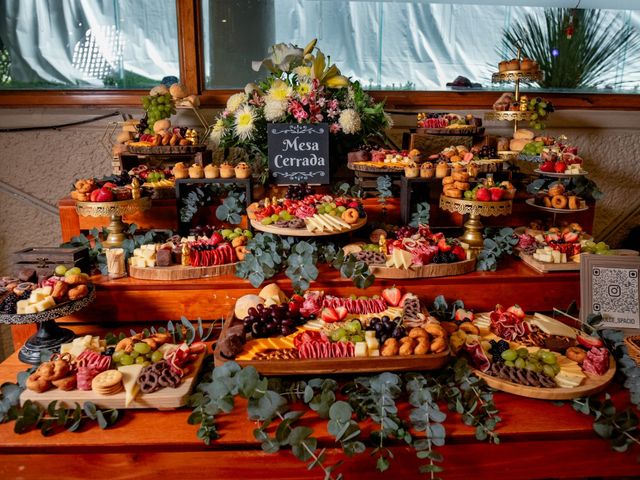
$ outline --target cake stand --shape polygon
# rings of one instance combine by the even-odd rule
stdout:
[[[468,244],[470,248],[477,251],[482,249],[484,245],[483,228],[481,217],[507,215],[511,213],[512,209],[512,200],[483,202],[479,201],[453,198],[441,195],[440,200],[440,208],[446,211],[463,215],[469,215],[469,219],[464,223],[465,231],[460,240]]]
[[[95,299],[95,287],[90,284],[87,296],[79,300],[66,302],[40,313],[28,314],[0,314],[0,323],[11,325],[38,324],[38,331],[27,340],[19,352],[18,356],[21,361],[28,364],[37,365],[41,363],[41,353],[46,350],[51,352],[59,350],[61,344],[70,342],[75,336],[74,332],[69,329],[60,327],[55,320],[62,317],[70,315],[86,307]]]
[[[127,225],[122,221],[122,216],[129,215],[149,209],[151,205],[151,200],[148,196],[136,199],[108,202],[77,202],[76,207],[77,213],[82,216],[97,217],[110,217],[111,221],[107,228],[109,233],[106,240],[102,243],[106,247],[120,247],[126,238],[124,231]]]

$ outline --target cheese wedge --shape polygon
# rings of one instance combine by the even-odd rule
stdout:
[[[125,391],[125,407],[128,407],[138,394],[139,390],[139,386],[137,380],[143,368],[142,364],[135,364],[131,365],[121,366],[117,369],[123,374],[123,383]]]
[[[531,323],[539,328],[544,332],[551,335],[565,336],[571,338],[576,338],[577,334],[576,330],[568,326],[563,323],[548,316],[539,313],[535,313],[533,319],[530,320]]]
[[[574,388],[580,385],[586,377],[583,373],[571,372],[565,370],[561,368],[560,372],[553,378],[559,386],[566,388]]]

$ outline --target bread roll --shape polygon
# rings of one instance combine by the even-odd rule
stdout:
[[[519,129],[515,131],[513,139],[518,139],[533,140],[535,136],[535,135],[532,131],[525,129]]]

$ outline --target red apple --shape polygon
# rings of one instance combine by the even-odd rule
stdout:
[[[553,161],[549,160],[547,160],[540,165],[539,170],[545,172],[554,172],[555,170],[555,166]]]
[[[491,200],[491,193],[489,189],[485,187],[480,187],[476,192],[476,200],[485,202]]]
[[[99,202],[109,202],[113,201],[113,193],[111,189],[111,188],[106,187],[102,187],[98,192],[96,196],[96,201]]]
[[[506,191],[499,187],[491,187],[490,190],[491,201],[500,201],[503,197],[505,192]]]
[[[97,190],[93,190],[90,195],[90,201],[93,202],[97,202],[97,195],[99,194],[100,190],[101,189],[95,189]]]
[[[555,165],[554,169],[556,173],[564,173],[567,168],[567,164],[563,161],[559,161],[555,163]]]

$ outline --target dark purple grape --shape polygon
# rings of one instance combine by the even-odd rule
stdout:
[[[290,327],[294,325],[294,320],[290,318],[283,320],[281,323],[282,326],[286,327]]]
[[[264,307],[265,308],[263,304],[259,304],[255,307],[256,309],[259,313],[263,313],[261,312],[264,311]]]
[[[255,307],[251,307],[250,309],[249,307],[248,314],[249,316],[256,317],[258,316],[258,311]]]
[[[388,323],[390,321],[390,317],[386,315],[384,315],[381,320],[383,321],[381,322]]]

